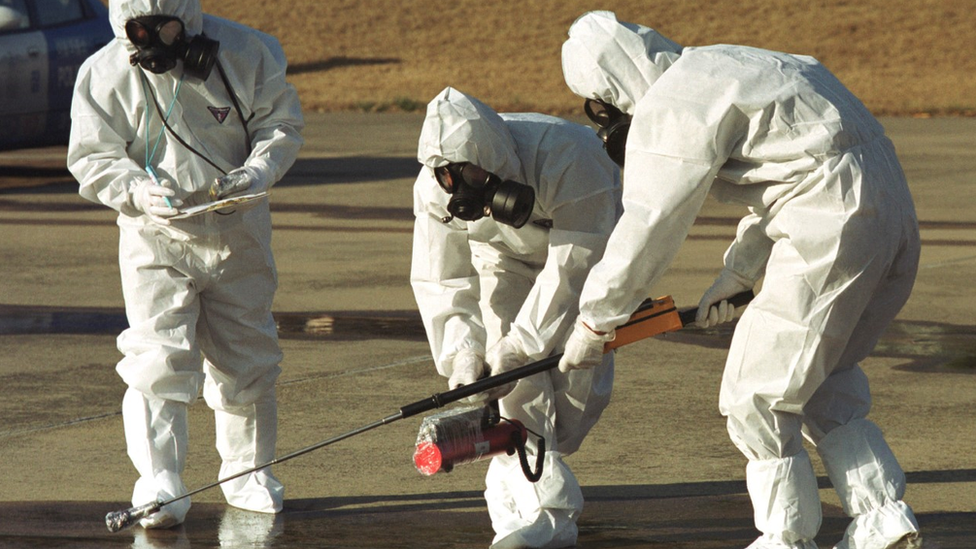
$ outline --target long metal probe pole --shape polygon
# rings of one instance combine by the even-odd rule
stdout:
[[[196,489],[183,495],[164,502],[162,506],[214,487],[226,482],[311,452],[332,444],[403,418],[402,413],[397,413],[359,428],[292,452],[274,459],[266,463],[221,479],[210,484]]]
[[[109,531],[114,533],[133,525],[137,521],[160,510],[164,506],[212,488],[229,481],[305,454],[403,418],[402,411],[348,432],[300,449],[274,459],[268,462],[220,479],[214,482],[188,492],[179,496],[164,500],[160,499],[143,505],[123,510],[108,513],[105,518],[106,525]]]
[[[182,495],[165,500],[159,500],[128,509],[108,513],[105,518],[107,528],[111,532],[117,532],[132,525],[137,521],[160,510],[163,506],[212,488],[226,482],[305,454],[384,425],[449,404],[479,393],[557,367],[562,354],[556,354],[518,368],[479,380],[455,389],[433,395],[402,407],[398,412],[359,428],[276,458],[268,462],[221,479]],[[750,290],[728,299],[735,306],[744,306],[754,297]],[[694,322],[696,309],[680,311],[682,326]]]

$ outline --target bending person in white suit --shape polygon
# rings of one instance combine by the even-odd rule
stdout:
[[[816,479],[802,440],[805,436],[816,448],[852,522],[838,549],[884,549],[916,543],[918,526],[911,510],[902,500],[906,478],[876,425],[867,419],[871,398],[866,376],[858,366],[910,296],[919,260],[919,235],[913,201],[892,143],[864,105],[814,58],[730,45],[684,48],[647,27],[618,21],[611,12],[590,12],[574,22],[562,51],[564,77],[571,90],[587,100],[587,109],[607,139],[608,152],[624,162],[624,213],[609,241],[603,260],[592,269],[582,292],[579,317],[559,368],[566,371],[598,364],[604,341],[624,322],[671,263],[709,192],[719,200],[741,204],[749,208],[724,259],[724,269],[700,302],[698,322],[706,326],[733,318],[726,299],[763,281],[762,288],[736,326],[719,397],[731,439],[748,459],[747,483],[760,536],[751,549],[814,549],[822,515]]]
[[[449,388],[468,384],[489,373],[497,374],[562,351],[576,315],[580,289],[590,267],[600,259],[607,239],[620,213],[620,175],[590,128],[541,114],[499,114],[481,102],[449,87],[429,103],[418,146],[418,158],[424,166],[414,185],[415,226],[411,280],[438,372],[449,378]],[[550,548],[574,546],[577,538],[576,522],[583,505],[581,489],[562,457],[575,452],[610,400],[613,372],[612,354],[607,354],[593,371],[564,373],[554,369],[519,381],[499,402],[502,417],[515,418],[547,440],[543,478],[533,484],[524,477],[517,456],[493,457],[487,474],[485,495],[495,534],[493,548]],[[533,439],[528,450],[536,451]]]

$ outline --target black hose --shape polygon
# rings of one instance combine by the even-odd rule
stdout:
[[[517,453],[518,453],[520,463],[523,473],[528,481],[534,483],[538,481],[542,476],[544,464],[545,446],[545,439],[540,436],[537,443],[537,454],[536,458],[535,471],[531,470],[528,460],[525,443],[522,439],[522,431],[514,431],[511,436]]]

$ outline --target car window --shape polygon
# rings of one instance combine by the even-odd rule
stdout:
[[[84,18],[84,11],[81,4],[81,0],[37,0],[36,4],[39,26],[44,27],[54,26],[82,19]]]
[[[21,30],[29,27],[30,23],[28,15],[28,11],[24,0],[0,0],[0,34],[11,31]]]

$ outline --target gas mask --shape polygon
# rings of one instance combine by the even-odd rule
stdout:
[[[624,166],[626,142],[632,117],[624,113],[612,105],[596,99],[587,99],[584,104],[584,109],[589,119],[598,126],[597,135],[603,140],[605,149],[612,160],[622,168]]]
[[[183,23],[179,18],[165,15],[150,15],[133,18],[125,23],[125,30],[128,38],[138,51],[130,57],[130,62],[133,66],[137,64],[154,73],[161,74],[173,69],[179,60],[183,61],[185,73],[203,80],[208,78],[216,61],[219,42],[200,35],[195,36],[187,40]]]
[[[447,209],[452,216],[467,221],[475,221],[489,214],[497,222],[520,228],[527,222],[533,210],[535,199],[534,190],[529,186],[510,180],[503,181],[498,177],[472,164],[466,162],[450,164],[433,169],[440,186],[451,195]]]

